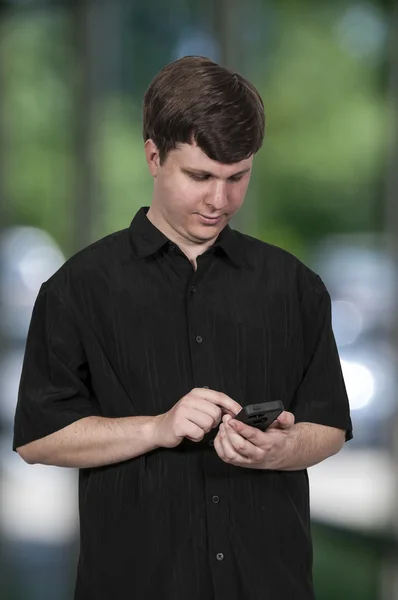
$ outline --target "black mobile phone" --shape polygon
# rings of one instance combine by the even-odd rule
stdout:
[[[263,403],[246,405],[242,409],[234,418],[246,424],[264,431],[270,426],[272,422],[276,420],[279,415],[284,411],[284,407],[282,401],[277,401],[265,402]]]

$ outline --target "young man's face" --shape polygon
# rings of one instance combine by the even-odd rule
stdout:
[[[188,247],[210,245],[242,205],[250,179],[253,156],[232,165],[222,164],[212,160],[196,145],[184,144],[169,153],[164,163],[160,165],[158,152],[154,143],[150,139],[145,144],[146,157],[151,173],[154,178],[154,193],[151,207],[148,214],[153,223],[171,239]],[[220,217],[219,220],[209,223],[203,221],[200,215],[211,217]]]

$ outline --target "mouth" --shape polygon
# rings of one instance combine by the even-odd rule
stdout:
[[[214,217],[216,218],[208,217],[204,216],[200,214],[198,214],[198,216],[202,222],[202,223],[207,224],[213,225],[217,224],[221,221],[222,217],[223,216]]]

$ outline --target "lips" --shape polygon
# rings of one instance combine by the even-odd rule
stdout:
[[[202,216],[204,215],[198,213],[198,217],[200,218],[200,222],[205,225],[217,225],[221,222],[222,216],[214,217],[208,218],[210,217]]]

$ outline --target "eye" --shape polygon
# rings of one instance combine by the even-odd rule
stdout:
[[[232,182],[239,182],[243,177],[243,173],[242,175],[234,176],[229,179]]]
[[[209,175],[198,175],[193,173],[189,173],[189,177],[192,179],[196,181],[205,181],[209,179]]]

